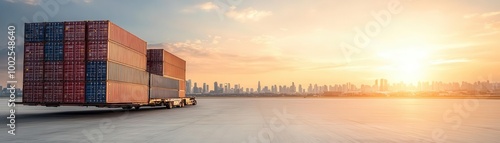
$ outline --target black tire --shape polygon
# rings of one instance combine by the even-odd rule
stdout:
[[[140,108],[140,106],[138,106],[134,107],[135,110],[139,110]]]
[[[193,100],[192,103],[192,105],[197,105],[197,101],[195,100]]]
[[[167,110],[168,109],[172,109],[173,107],[173,106],[172,102],[168,102],[166,105]]]

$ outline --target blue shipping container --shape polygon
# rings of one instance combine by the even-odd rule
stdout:
[[[47,22],[45,26],[45,41],[63,41],[64,39],[64,22]]]
[[[25,23],[25,42],[42,42],[44,41],[45,33],[45,23]]]
[[[88,61],[86,67],[86,80],[89,81],[103,81],[107,80],[107,62],[105,61]]]
[[[64,51],[64,46],[63,42],[46,42],[44,48],[44,56],[46,61],[62,61],[64,58],[64,54],[63,49]]]
[[[106,82],[104,81],[87,81],[86,85],[85,92],[86,103],[106,103]]]

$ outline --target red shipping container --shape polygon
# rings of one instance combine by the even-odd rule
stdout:
[[[25,49],[24,54],[25,52],[24,59],[26,61],[43,61],[44,59],[44,43],[40,42],[36,42],[38,43],[25,43]]]
[[[64,80],[67,81],[84,81],[86,77],[86,62],[84,61],[64,61]]]
[[[85,82],[81,81],[82,82],[65,82],[64,85],[64,90],[63,103],[85,103]]]
[[[86,21],[75,21],[71,22],[65,22],[64,36],[64,40],[67,41],[85,41],[86,39]]]
[[[86,42],[84,41],[70,41],[64,43],[64,60],[65,60],[84,61],[85,59],[86,46]]]
[[[43,102],[46,103],[62,103],[63,99],[63,95],[64,87],[63,82],[44,82],[44,87]]]
[[[28,103],[39,103],[43,102],[43,92],[44,86],[43,82],[35,82],[25,81],[23,85],[23,102]]]
[[[24,80],[27,81],[43,81],[44,79],[44,62],[31,62],[25,61],[24,66]]]
[[[147,43],[143,40],[134,35],[118,26],[111,22],[106,20],[107,21],[89,21],[87,24],[88,27],[87,32],[87,40],[92,41],[113,41],[117,43],[140,53],[146,55]]]
[[[45,62],[44,67],[44,80],[47,81],[62,81],[64,80],[63,76],[64,76],[63,68],[64,70],[64,65],[62,61],[56,61],[54,62]]]

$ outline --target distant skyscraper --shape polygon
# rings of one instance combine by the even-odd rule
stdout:
[[[207,90],[206,85],[207,87],[206,83],[203,83],[203,88],[202,86],[203,90],[202,88],[202,93],[207,93]]]
[[[298,92],[301,93],[302,93],[303,89],[302,90],[302,85],[300,83],[298,87]]]
[[[214,82],[214,93],[218,93],[218,83],[216,82]]]
[[[257,92],[260,93],[261,93],[261,85],[260,81],[258,81],[258,85]]]
[[[197,83],[195,81],[193,89],[193,93],[199,93],[197,85]]]

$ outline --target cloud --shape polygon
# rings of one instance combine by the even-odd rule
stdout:
[[[258,36],[251,39],[251,42],[258,44],[272,44],[276,38],[274,36],[266,35],[260,35],[262,36]]]
[[[494,17],[492,16],[500,15],[500,11],[495,11],[495,12],[479,13],[467,14],[463,16],[466,19],[477,18],[475,17],[485,18]]]
[[[34,5],[39,5],[41,1],[42,0],[5,0],[5,1],[13,3],[21,2],[26,4],[36,6]]]
[[[42,0],[5,0],[6,2],[15,3],[20,2],[25,4],[34,6],[39,5],[40,5],[42,1],[43,2]],[[77,3],[81,2],[86,3],[90,3],[94,1],[92,0],[70,0],[73,2]],[[69,1],[63,1],[65,2],[56,1],[60,4],[68,2]]]
[[[484,28],[487,29],[500,30],[500,21],[495,22],[485,23]]]
[[[442,59],[441,60],[437,60],[430,63],[433,65],[440,65],[447,64],[462,63],[468,62],[471,60],[465,59],[445,59],[447,60]]]
[[[215,10],[219,8],[217,5],[212,2],[208,2],[204,3],[193,6],[188,7],[181,10],[181,12],[188,13],[193,13],[197,11],[202,11],[209,12],[213,10]]]
[[[225,13],[225,17],[226,16],[239,22],[243,22],[242,23],[249,21],[258,21],[273,14],[271,11],[268,11],[256,10],[252,8],[249,8],[239,11],[234,7],[232,7],[229,11]]]
[[[252,53],[242,54],[235,53],[227,49],[231,49],[238,48],[227,44],[229,40],[218,40],[215,45],[213,39],[224,39],[219,36],[210,36],[205,40],[188,40],[181,42],[176,42],[153,44],[148,45],[149,48],[156,49],[164,49],[186,60],[188,64],[188,68],[189,72],[197,73],[218,74],[254,74],[279,71],[291,71],[296,70],[298,66],[293,64],[299,62],[295,59],[278,56],[268,55],[260,55]]]
[[[494,16],[499,15],[500,15],[500,11],[495,11],[497,12],[490,12],[481,14],[481,17],[485,18]]]

